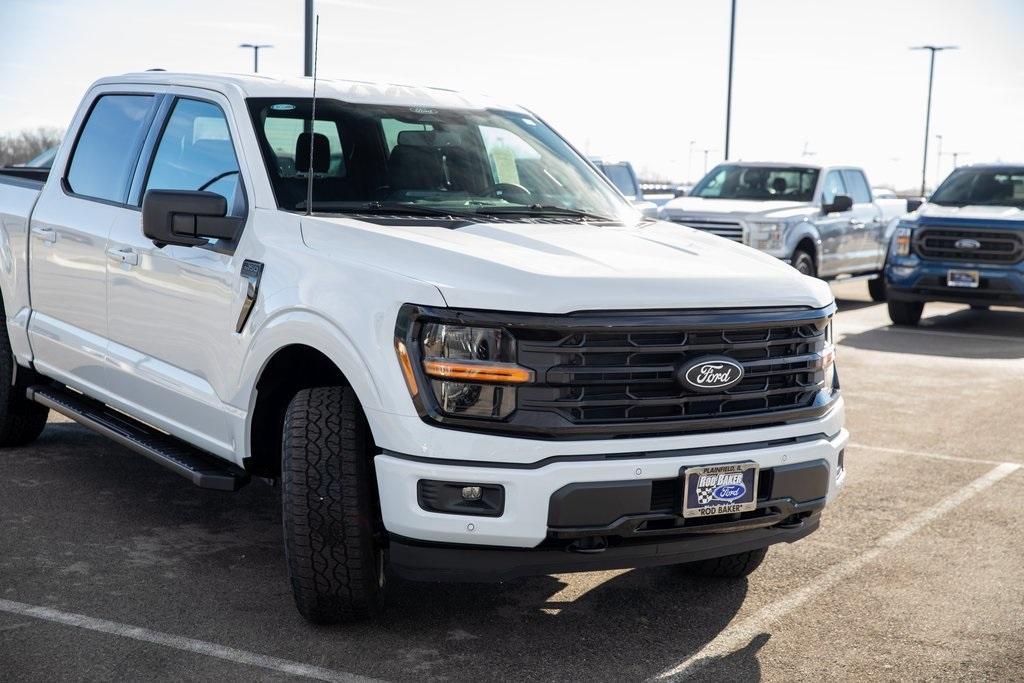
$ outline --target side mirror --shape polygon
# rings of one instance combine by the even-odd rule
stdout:
[[[827,214],[848,211],[852,209],[853,205],[853,201],[851,197],[847,195],[836,195],[832,203],[828,204],[823,204],[823,212]]]
[[[245,219],[227,216],[227,203],[224,197],[213,192],[178,190],[148,190],[145,194],[142,205],[142,220],[143,234],[160,247],[168,244],[191,246],[206,244],[209,239],[234,239]]]
[[[924,202],[924,198],[908,198],[907,201],[907,212],[913,212],[917,210]]]
[[[685,188],[681,187],[676,187],[673,193],[674,197],[681,197],[686,196],[687,192]]]

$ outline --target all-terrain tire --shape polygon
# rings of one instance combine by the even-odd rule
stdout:
[[[741,553],[679,565],[685,573],[697,576],[719,578],[741,578],[747,576],[757,569],[765,558],[769,548],[765,547]]]
[[[813,258],[808,252],[801,248],[794,251],[791,261],[792,266],[802,274],[816,277],[817,273],[815,263]]]
[[[25,388],[19,384],[12,384],[15,362],[6,324],[0,324],[0,447],[11,447],[22,446],[32,442],[39,436],[46,424],[49,412],[47,407],[28,400],[25,396]],[[0,302],[0,321],[6,323],[6,313]]]
[[[886,301],[887,293],[887,287],[884,275],[879,275],[879,277],[868,281],[868,291],[871,299],[875,302],[882,302]]]
[[[326,624],[373,618],[380,613],[383,602],[385,570],[383,549],[380,543],[379,509],[372,463],[372,441],[366,420],[355,394],[349,387],[326,387],[300,390],[291,401],[285,415],[282,443],[282,497],[285,550],[290,579],[298,611],[311,623]]]
[[[888,301],[888,311],[890,319],[897,325],[917,326],[922,316],[924,304],[923,302]]]

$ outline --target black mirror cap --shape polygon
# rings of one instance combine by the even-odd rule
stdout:
[[[924,198],[920,197],[913,198],[907,198],[907,212],[913,212],[917,210],[924,202]]]
[[[823,205],[823,209],[825,213],[832,213],[843,212],[851,210],[854,203],[851,197],[847,195],[836,195],[832,203]]]
[[[190,246],[206,244],[209,238],[230,239],[235,237],[244,219],[227,217],[227,203],[224,197],[214,192],[182,190],[154,190],[146,191],[142,205],[142,225],[144,235],[160,246],[167,244]]]

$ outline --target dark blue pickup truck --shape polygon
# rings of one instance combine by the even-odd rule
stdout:
[[[934,301],[964,303],[980,309],[993,305],[1024,307],[1024,165],[974,165],[955,170],[938,188],[927,203],[901,221],[894,232],[885,269],[888,291],[889,314],[895,324],[916,325],[920,320],[925,302]]]

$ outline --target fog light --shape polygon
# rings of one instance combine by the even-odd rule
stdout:
[[[896,266],[890,266],[890,269],[893,275],[897,277],[902,278],[908,277],[914,273],[916,267]]]
[[[501,516],[504,509],[504,486],[497,484],[462,482],[451,482],[432,480],[419,480],[417,484],[417,496],[420,507],[426,511],[453,514],[495,517]]]

